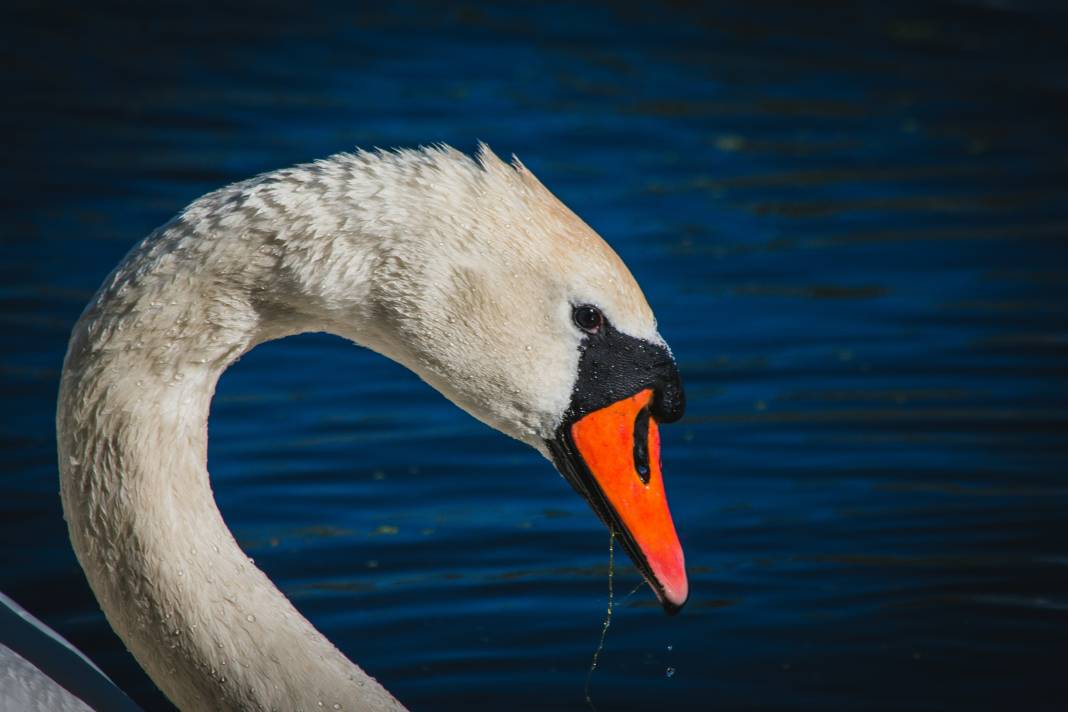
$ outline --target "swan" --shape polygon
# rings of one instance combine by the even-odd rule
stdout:
[[[482,143],[473,157],[445,145],[394,151],[356,151],[261,175],[202,196],[136,246],[105,280],[73,329],[62,373],[56,418],[62,504],[74,551],[107,619],[143,668],[174,704],[184,710],[398,710],[403,705],[315,629],[240,549],[215,504],[206,467],[208,407],[221,372],[256,344],[311,330],[333,333],[403,364],[469,414],[546,456],[617,537],[668,613],[681,609],[689,594],[683,555],[666,501],[661,470],[658,425],[681,418],[685,398],[676,365],[639,287],[617,254],[516,159],[508,164]]]

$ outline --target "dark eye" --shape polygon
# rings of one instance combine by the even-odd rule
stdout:
[[[603,323],[603,316],[600,310],[595,307],[587,305],[583,305],[573,308],[573,319],[576,325],[581,329],[589,333],[597,333],[600,329]]]

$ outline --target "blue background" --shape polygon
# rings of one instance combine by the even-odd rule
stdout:
[[[483,138],[503,156],[514,152],[619,251],[642,285],[679,360],[691,404],[685,421],[662,429],[667,488],[691,569],[692,600],[681,616],[666,618],[643,587],[618,607],[591,689],[598,709],[948,710],[1065,708],[1068,625],[1068,318],[1068,16],[1053,2],[760,2],[699,4],[327,5],[308,3],[75,7],[6,3],[0,24],[0,161],[0,394],[0,587],[75,642],[148,709],[168,706],[105,623],[69,548],[57,494],[53,417],[59,372],[69,328],[107,272],[135,242],[202,193],[250,175],[343,150],[447,142],[468,152]],[[605,612],[608,533],[539,455],[475,422],[400,367],[329,336],[307,335],[259,347],[224,376],[213,406],[209,460],[218,502],[241,544],[320,629],[414,709],[582,709],[584,680]],[[616,572],[621,595],[639,582],[629,565]]]

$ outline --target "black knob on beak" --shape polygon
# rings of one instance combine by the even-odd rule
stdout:
[[[683,416],[685,409],[685,395],[677,368],[673,360],[666,368],[663,377],[655,384],[655,394],[651,409],[654,418],[660,423],[669,423],[677,421]]]

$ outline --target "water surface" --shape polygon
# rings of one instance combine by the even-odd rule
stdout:
[[[149,710],[168,706],[108,628],[69,549],[57,495],[53,410],[66,336],[91,293],[130,246],[197,196],[232,180],[359,146],[406,146],[444,141],[470,152],[481,138],[503,155],[514,152],[616,248],[639,278],[680,363],[690,402],[686,420],[662,430],[669,496],[690,566],[692,598],[682,615],[667,619],[644,588],[619,605],[591,688],[599,709],[1062,709],[1068,690],[1063,664],[1068,625],[1068,372],[1068,50],[1067,17],[1052,2],[808,3],[762,2],[663,7],[541,5],[520,9],[409,4],[358,12],[324,6],[184,7],[163,11],[4,10],[0,282],[0,382],[5,414],[0,430],[0,588],[73,640]],[[581,709],[585,675],[606,608],[608,533],[539,455],[475,422],[400,367],[329,336],[308,335],[261,346],[223,376],[213,408],[209,459],[218,502],[242,546],[320,629],[414,709]],[[615,588],[625,594],[639,582],[632,568],[619,569]]]

